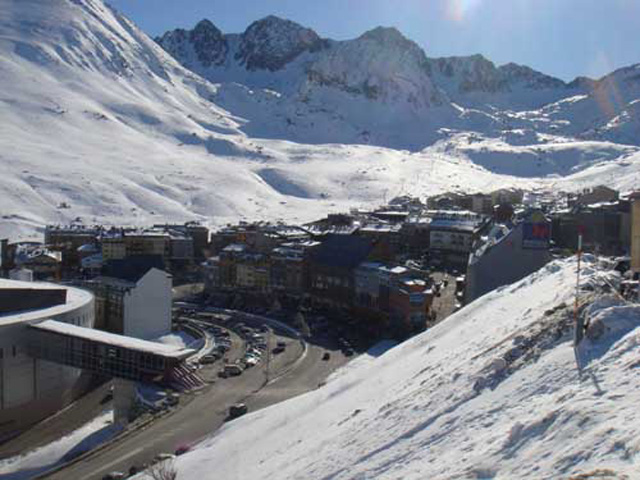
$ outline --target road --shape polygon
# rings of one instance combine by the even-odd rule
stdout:
[[[456,297],[456,277],[443,272],[435,272],[432,276],[436,282],[447,280],[448,284],[446,287],[442,286],[440,293],[440,297],[434,297],[433,308],[436,313],[436,322],[439,322],[445,319],[455,311]]]
[[[64,480],[73,479],[100,479],[111,471],[127,472],[132,465],[140,466],[151,461],[158,453],[174,451],[178,446],[191,444],[217,430],[226,420],[229,405],[244,401],[252,412],[316,388],[334,370],[348,361],[339,351],[332,351],[330,361],[321,360],[326,349],[308,344],[306,354],[293,369],[287,355],[295,355],[294,345],[289,345],[284,355],[274,357],[270,363],[270,383],[265,386],[266,362],[246,371],[240,376],[220,380],[193,395],[187,402],[170,415],[154,422],[145,428],[131,434],[88,457],[68,467],[44,478]],[[290,338],[288,344],[300,343]],[[289,371],[278,378],[281,370]]]

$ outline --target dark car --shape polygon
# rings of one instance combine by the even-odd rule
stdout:
[[[276,355],[281,353],[285,351],[285,348],[281,346],[278,346],[272,349],[272,353]]]
[[[329,352],[325,352],[323,356],[322,355],[322,360],[327,361],[330,359],[330,354]]]
[[[114,471],[102,477],[103,480],[121,480],[125,478],[125,474],[121,472]]]
[[[179,445],[181,446],[177,447],[174,453],[177,456],[181,455],[188,452],[192,448],[188,445]]]
[[[248,408],[245,403],[240,403],[238,404],[232,405],[229,409],[229,417],[232,418],[236,418],[241,416],[247,413],[248,412]]]

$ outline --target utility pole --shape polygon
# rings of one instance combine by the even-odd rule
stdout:
[[[576,347],[582,339],[584,326],[578,314],[579,295],[580,281],[581,259],[582,254],[583,228],[579,227],[577,260],[577,266],[576,285],[574,305],[574,325],[575,327],[574,344]]]
[[[266,360],[266,376],[265,384],[266,386],[269,382],[269,372],[270,364],[271,348],[270,344],[271,336],[271,332],[272,334],[270,327],[267,326],[267,340],[266,345],[267,343],[266,355],[267,353]]]

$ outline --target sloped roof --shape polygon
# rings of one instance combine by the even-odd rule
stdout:
[[[331,234],[327,238],[316,250],[312,251],[310,257],[313,262],[327,266],[347,268],[355,268],[367,258],[373,248],[373,243],[368,239],[360,237]]]
[[[136,283],[150,270],[154,268],[165,271],[164,261],[160,255],[134,255],[124,259],[110,260],[104,265],[102,275],[105,277],[111,277],[129,282]]]

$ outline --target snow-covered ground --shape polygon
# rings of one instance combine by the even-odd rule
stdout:
[[[93,420],[66,436],[52,443],[22,455],[6,459],[0,461],[0,478],[8,480],[25,480],[43,473],[61,463],[71,460],[84,452],[92,449],[114,437],[121,429],[113,424],[113,411],[109,410],[104,412]]]
[[[212,473],[226,479],[349,479],[392,478],[397,479],[564,478],[597,470],[615,472],[619,478],[635,478],[640,470],[640,372],[637,355],[640,338],[640,307],[602,299],[591,305],[590,319],[600,324],[577,353],[573,350],[572,305],[575,284],[576,260],[556,261],[512,286],[503,287],[473,302],[439,325],[369,361],[365,361],[336,376],[318,390],[237,419],[177,461],[180,480],[203,478]],[[614,273],[602,270],[596,259],[587,256],[583,272],[583,300],[591,302],[590,293],[603,277],[616,281]]]
[[[187,333],[183,331],[175,331],[177,332],[172,332],[152,340],[167,345],[175,346],[182,348],[188,348],[192,349],[197,350],[201,347],[203,343],[203,339],[196,339]]]

